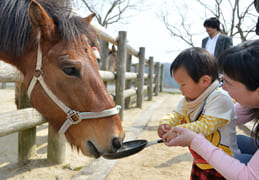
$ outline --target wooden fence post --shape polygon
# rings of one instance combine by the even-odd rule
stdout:
[[[154,64],[153,66],[154,62],[153,57],[150,57],[149,60],[149,66],[148,70],[149,68],[148,77],[148,100],[151,101],[152,101],[153,91],[153,70]]]
[[[131,72],[132,70],[132,55],[131,55],[127,53],[127,57],[126,68],[126,72]],[[125,108],[129,108],[131,99],[130,95],[129,97],[125,98]],[[131,84],[132,80],[126,80],[125,90],[126,89],[130,89],[132,84],[132,82]]]
[[[145,48],[143,47],[142,46],[139,50],[139,69],[137,79],[138,86],[137,87],[137,107],[142,108],[143,96],[144,96],[143,92],[144,80],[144,72],[145,56]]]
[[[108,69],[108,65],[107,58],[109,55],[109,42],[108,42],[101,38],[99,38],[100,46],[100,54],[101,60],[100,65],[98,65],[100,69],[106,71]],[[106,89],[108,85],[108,82],[104,82]]]
[[[117,65],[116,84],[116,103],[117,105],[121,105],[121,109],[119,114],[122,121],[123,119],[123,112],[125,108],[124,105],[124,100],[125,82],[126,63],[127,51],[127,34],[125,31],[121,31],[119,32],[118,43],[118,58]]]
[[[160,63],[158,62],[156,62],[155,67],[155,96],[158,96],[159,90],[159,68],[160,70],[159,66],[160,68]]]
[[[109,42],[106,41],[100,38],[99,37],[100,44],[100,48],[101,64],[101,68],[99,69],[107,71],[106,70],[108,69],[108,65],[107,58],[109,54],[108,45],[109,47]]]
[[[135,73],[138,73],[139,71],[139,63],[135,63],[137,64],[134,64],[135,69]],[[134,84],[136,88],[138,85],[137,79],[135,79]]]
[[[160,92],[163,92],[164,80],[164,64],[161,64],[161,68],[160,79]]]
[[[26,164],[32,156],[34,154],[36,154],[36,127],[34,127],[29,129],[18,132],[18,159],[19,163]],[[15,98],[17,109],[21,109],[29,107],[31,107],[29,99],[27,95],[26,89],[24,83],[22,82],[16,82],[15,85]]]
[[[54,131],[52,127],[49,124],[48,129],[48,141],[47,152],[47,156],[48,162],[50,162],[52,164],[59,164],[63,163],[65,159],[66,149],[66,140],[64,135]]]

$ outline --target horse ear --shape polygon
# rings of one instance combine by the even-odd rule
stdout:
[[[84,20],[84,21],[90,24],[90,23],[92,20],[96,15],[97,14],[93,13],[88,16],[82,19]]]
[[[114,45],[112,45],[112,53],[115,57],[116,54],[116,50]]]
[[[53,21],[49,16],[42,6],[36,1],[34,0],[32,0],[29,7],[29,16],[30,22],[32,26],[33,31],[38,34],[39,33],[40,33],[42,38],[46,40],[53,40],[55,31],[55,25]],[[41,37],[36,37],[39,38]]]

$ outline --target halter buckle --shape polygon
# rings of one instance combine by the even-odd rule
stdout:
[[[67,112],[67,119],[70,119],[73,125],[74,124],[79,124],[77,123],[81,122],[82,119],[81,119],[78,111],[71,110]]]

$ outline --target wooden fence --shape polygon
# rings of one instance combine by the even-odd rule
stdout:
[[[153,57],[145,58],[145,48],[141,47],[138,51],[127,44],[127,34],[123,31],[119,32],[118,39],[111,36],[103,29],[95,25],[96,28],[101,38],[112,43],[118,47],[117,73],[106,71],[99,71],[104,82],[112,81],[116,80],[116,93],[115,104],[123,106],[120,112],[120,116],[123,121],[123,110],[128,106],[132,95],[137,95],[136,106],[141,109],[144,98],[144,91],[147,91],[148,96],[148,100],[152,100],[152,95],[159,95],[159,88],[162,92],[163,82],[163,77],[164,71],[162,65],[161,68],[159,62],[154,63]],[[44,123],[47,121],[36,110],[30,107],[29,99],[28,99],[24,85],[22,82],[23,78],[22,74],[13,67],[6,64],[0,64],[0,82],[15,82],[16,90],[16,97],[19,93],[19,98],[18,110],[13,112],[4,113],[0,114],[0,137],[17,132],[18,132],[18,159],[20,163],[27,163],[36,150],[36,126]],[[48,144],[47,157],[50,163],[58,164],[63,162],[65,158],[65,140],[64,135],[57,134],[49,126],[48,137]],[[131,63],[132,55],[138,58],[139,60],[137,72],[131,72]],[[132,87],[132,80],[137,80],[137,87]],[[144,73],[145,63],[148,67],[148,73]],[[147,83],[144,83],[145,79]]]

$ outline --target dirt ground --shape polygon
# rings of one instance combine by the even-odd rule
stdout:
[[[46,161],[47,143],[47,124],[43,124],[37,128],[37,152],[29,163],[25,165],[19,165],[17,162],[17,149],[18,151],[17,133],[0,138],[0,180],[25,180],[29,179],[38,180],[69,180],[79,172],[79,170],[94,159],[86,157],[79,153],[72,151],[69,145],[67,145],[66,160],[62,165],[51,165]],[[162,144],[157,144],[147,148],[137,154],[120,160],[118,162],[106,179],[109,180],[122,180],[152,179],[156,180],[163,179],[189,179],[192,161],[192,158],[187,148],[176,147],[170,148],[167,147]],[[179,101],[182,96],[178,94],[174,95],[165,93],[161,93],[158,97],[154,97],[152,102],[144,101],[143,109],[133,108],[125,111],[124,116],[123,127],[126,129],[132,125],[136,119],[140,116],[143,111],[151,106],[159,100],[163,99],[162,105],[153,113],[152,118],[148,125],[141,134],[138,139],[145,139],[151,141],[159,139],[156,132],[159,118],[164,114],[171,111]],[[16,109],[14,102],[14,93],[13,89],[9,88],[7,89],[0,89],[0,113],[5,112],[12,111]],[[237,133],[245,133],[245,131],[239,129]]]

